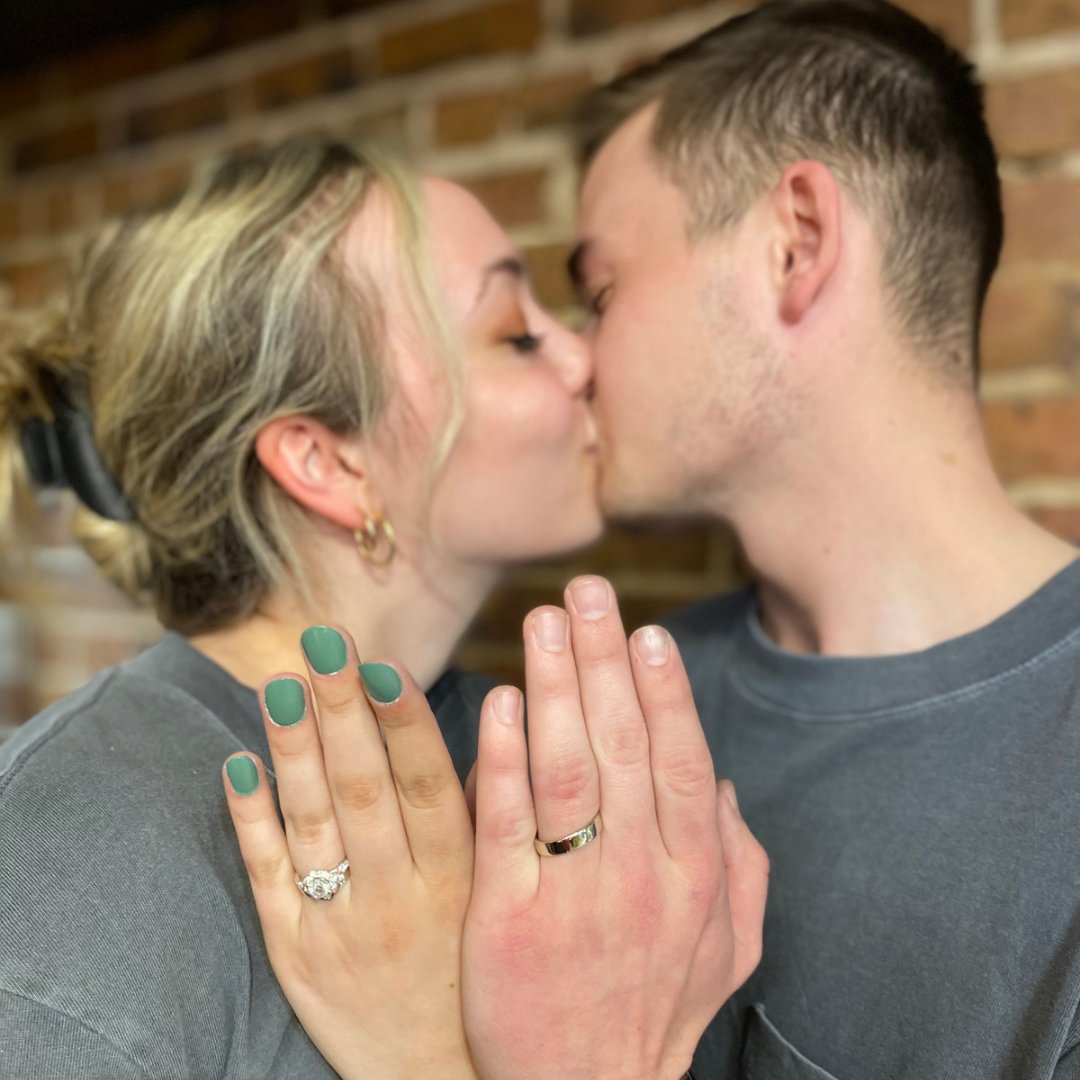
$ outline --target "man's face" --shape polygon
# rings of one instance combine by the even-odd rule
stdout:
[[[723,506],[725,489],[759,437],[777,369],[761,333],[752,330],[765,297],[753,272],[743,270],[743,257],[755,249],[742,225],[715,237],[691,239],[685,196],[662,172],[650,148],[652,106],[630,118],[607,141],[588,170],[581,193],[575,274],[581,294],[592,313],[589,330],[595,363],[595,406],[601,437],[601,497],[606,513],[619,517],[710,513]]]

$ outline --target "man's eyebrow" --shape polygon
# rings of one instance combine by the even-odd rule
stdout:
[[[507,275],[518,282],[525,280],[527,276],[526,268],[521,258],[515,255],[508,255],[494,262],[485,268],[475,303],[479,304],[488,289],[493,278],[501,274]]]
[[[567,272],[576,291],[580,294],[583,290],[585,280],[584,263],[588,253],[589,241],[582,241],[576,245],[567,260]]]

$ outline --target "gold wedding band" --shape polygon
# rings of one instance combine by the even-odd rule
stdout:
[[[555,856],[570,853],[588,844],[597,838],[602,830],[602,821],[599,812],[591,822],[582,828],[558,840],[550,842],[543,841],[538,836],[534,841],[534,846],[538,854],[545,857]]]

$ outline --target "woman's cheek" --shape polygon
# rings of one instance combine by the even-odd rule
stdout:
[[[472,434],[487,446],[489,453],[496,445],[509,454],[519,455],[565,447],[577,434],[577,413],[572,399],[552,373],[538,370],[527,379],[524,373],[515,373],[515,377],[489,381],[485,385],[476,387],[469,400],[465,424]]]

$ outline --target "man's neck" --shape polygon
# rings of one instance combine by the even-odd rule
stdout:
[[[897,414],[877,431],[857,427],[837,436],[836,444],[785,462],[777,472],[783,483],[749,485],[743,497],[733,497],[722,515],[733,524],[758,579],[762,622],[767,635],[780,647],[797,652],[855,656],[877,656],[918,651],[981,628],[1016,606],[1077,557],[1075,549],[1036,526],[1011,504],[992,471],[972,403],[969,418],[924,411],[914,429],[907,432]]]

